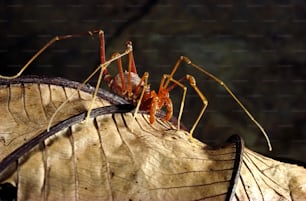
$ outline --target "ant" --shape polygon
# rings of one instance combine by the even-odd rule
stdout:
[[[86,36],[92,36],[96,34],[99,36],[100,50],[100,64],[77,89],[78,92],[100,69],[100,73],[89,109],[87,113],[86,121],[88,121],[98,90],[102,80],[106,83],[113,92],[121,96],[136,106],[134,112],[134,116],[140,110],[149,112],[149,121],[152,125],[155,120],[155,114],[164,108],[166,109],[165,120],[169,120],[172,116],[173,112],[173,105],[169,94],[175,87],[179,87],[183,89],[183,93],[179,112],[177,129],[180,130],[180,122],[184,106],[187,88],[183,83],[183,81],[188,81],[189,85],[193,88],[200,98],[203,104],[203,106],[197,118],[189,132],[191,141],[193,138],[192,136],[195,129],[204,113],[205,109],[207,108],[208,102],[205,96],[197,86],[196,83],[196,79],[191,75],[187,74],[180,79],[176,80],[173,77],[179,66],[183,62],[195,68],[211,79],[215,81],[224,88],[247,115],[250,119],[261,130],[267,141],[270,152],[272,149],[268,136],[263,128],[234,94],[223,81],[196,64],[192,63],[190,59],[184,56],[179,57],[170,74],[164,74],[161,80],[158,91],[151,90],[148,81],[149,73],[145,72],[141,78],[137,72],[133,54],[132,42],[128,41],[126,44],[126,50],[122,53],[115,52],[110,59],[106,61],[105,52],[105,47],[104,32],[101,30],[96,30],[83,33],[58,36],[54,37],[41,48],[21,69],[16,75],[10,76],[6,76],[0,75],[0,78],[5,79],[13,79],[19,77],[34,60],[51,45],[57,41],[64,40],[70,38],[74,38]],[[116,60],[119,73],[115,76],[109,75],[107,67]],[[48,130],[51,126],[52,121],[57,113],[69,100],[69,98],[59,106],[49,121]],[[127,72],[123,70],[121,57],[128,55],[128,67]],[[70,95],[74,96],[75,94]]]

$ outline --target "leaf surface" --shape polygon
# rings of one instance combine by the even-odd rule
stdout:
[[[10,195],[18,200],[301,200],[305,199],[306,170],[299,166],[283,163],[258,154],[244,147],[243,142],[237,135],[231,137],[224,145],[217,147],[212,147],[196,140],[191,142],[188,133],[184,131],[177,131],[175,125],[160,118],[153,124],[149,124],[148,115],[139,112],[134,119],[130,112],[134,106],[127,105],[125,101],[104,91],[100,91],[98,99],[94,102],[94,109],[87,124],[83,122],[91,99],[92,87],[76,91],[79,84],[65,80],[48,80],[31,78],[2,82],[0,89],[0,122],[0,199],[4,198],[6,192],[17,192]],[[52,114],[67,97],[71,99],[58,114],[50,131],[46,131],[46,127]],[[77,91],[77,96],[70,96]]]

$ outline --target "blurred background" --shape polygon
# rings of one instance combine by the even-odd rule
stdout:
[[[150,85],[157,90],[162,75],[171,71],[179,56],[184,55],[221,79],[226,83],[267,131],[272,142],[273,151],[269,153],[264,137],[257,128],[223,88],[190,66],[182,65],[174,77],[178,79],[187,73],[195,76],[198,85],[209,101],[209,105],[195,133],[195,137],[208,144],[218,144],[224,142],[231,134],[240,134],[245,141],[247,147],[272,157],[283,157],[306,162],[304,155],[306,151],[306,108],[305,104],[306,96],[306,3],[302,0],[279,0],[219,1],[209,0],[205,1],[169,0],[158,1],[150,0],[60,1],[23,1],[12,0],[0,2],[0,74],[5,75],[15,75],[33,54],[54,36],[84,32],[95,29],[103,29],[105,33],[108,59],[114,51],[124,52],[126,40],[133,41],[136,64],[140,75],[147,71],[150,75]],[[82,82],[99,63],[99,44],[97,38],[84,37],[57,42],[43,53],[24,73],[54,77],[58,76]],[[189,129],[195,120],[203,103],[190,87],[183,115],[183,122]],[[174,114],[177,115],[183,91],[179,88],[170,93],[174,104]],[[113,75],[118,72],[114,64],[109,70]]]

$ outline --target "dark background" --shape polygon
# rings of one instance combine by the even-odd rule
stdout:
[[[183,66],[179,69],[176,79],[188,73],[196,77],[198,85],[209,100],[209,105],[196,131],[195,136],[208,144],[220,143],[235,133],[241,135],[249,148],[270,156],[283,157],[305,161],[306,145],[306,129],[305,125],[306,113],[305,99],[306,73],[306,39],[306,2],[301,0],[281,1],[238,1],[189,1],[185,0],[169,1],[138,0],[76,1],[21,1],[12,0],[0,2],[0,74],[5,75],[15,74],[35,52],[54,36],[82,32],[95,29],[104,29],[106,36],[108,59],[114,51],[123,51],[127,40],[133,41],[136,63],[140,76],[147,70],[150,74],[150,81],[152,88],[157,88],[162,75],[170,72],[179,55],[186,55],[193,61],[223,80],[235,93],[267,131],[272,142],[274,152],[268,152],[266,143],[263,136],[222,87],[190,67]],[[98,39],[84,38],[59,41],[46,51],[28,68],[24,74],[33,74],[51,77],[59,76],[78,81],[83,81],[99,63],[98,52]],[[196,94],[190,88],[183,116],[183,121],[189,128],[195,119],[202,104]],[[182,92],[178,89],[171,92],[171,98],[175,104],[174,109],[177,115]],[[111,67],[110,71],[115,74],[117,67]]]

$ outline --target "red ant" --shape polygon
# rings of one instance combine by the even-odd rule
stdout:
[[[122,53],[114,53],[111,59],[106,61],[105,56],[105,49],[104,32],[101,30],[97,30],[93,31],[89,31],[85,33],[69,35],[57,36],[52,39],[41,48],[21,69],[15,76],[4,76],[0,75],[0,78],[7,79],[13,79],[19,77],[28,66],[46,49],[56,41],[72,38],[81,37],[86,35],[91,36],[98,33],[100,44],[100,64],[90,76],[79,86],[78,90],[82,88],[89,80],[94,75],[100,70],[100,72],[98,80],[91,104],[93,104],[102,79],[104,80],[113,92],[123,97],[136,106],[135,113],[139,110],[143,110],[149,112],[150,116],[149,120],[151,124],[154,123],[156,113],[165,107],[166,111],[165,120],[169,120],[172,116],[173,112],[172,102],[168,93],[177,86],[183,88],[183,94],[178,119],[178,129],[180,129],[180,122],[184,106],[187,88],[182,82],[186,79],[192,88],[194,89],[202,101],[203,102],[203,106],[195,122],[189,132],[190,134],[190,138],[193,139],[192,135],[208,104],[208,102],[206,98],[197,86],[195,78],[188,74],[177,80],[173,78],[176,71],[182,62],[183,62],[195,68],[210,78],[214,80],[225,89],[261,131],[264,135],[268,143],[269,150],[272,150],[271,145],[266,133],[262,127],[233,93],[224,83],[224,82],[199,66],[192,63],[186,56],[180,56],[170,74],[164,74],[161,80],[158,92],[151,90],[147,82],[148,82],[149,73],[145,72],[143,76],[140,78],[137,72],[133,55],[132,43],[127,41],[126,50]],[[117,64],[119,73],[114,77],[108,73],[107,68],[113,61],[117,61]],[[126,55],[128,55],[128,71],[123,71],[121,58]],[[50,120],[48,127],[48,130],[55,115],[68,101],[68,98],[56,111]],[[91,105],[87,114],[87,120],[88,120],[93,106]]]

